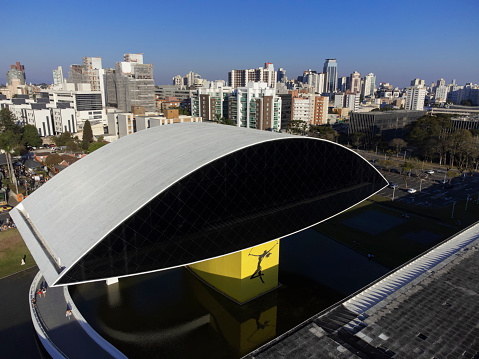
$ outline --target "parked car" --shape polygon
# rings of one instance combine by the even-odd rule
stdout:
[[[440,181],[441,184],[445,184],[449,182],[449,180],[445,179],[444,179]]]
[[[430,169],[431,170],[427,170],[426,173],[429,174],[433,174],[436,172],[434,170]]]
[[[12,209],[12,206],[6,205],[2,206],[0,206],[0,213],[5,212],[3,211],[8,211]]]
[[[413,188],[409,188],[407,192],[413,194],[411,193],[416,193],[417,191],[417,190]]]
[[[390,183],[389,186],[389,188],[393,188],[392,189],[400,187],[398,185],[394,183]]]

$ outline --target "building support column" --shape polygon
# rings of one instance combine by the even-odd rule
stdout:
[[[106,279],[106,283],[107,285],[111,285],[117,283],[118,283],[119,280],[117,279],[119,278],[114,277]]]
[[[227,296],[241,304],[269,291],[277,287],[278,283],[279,255],[279,240],[274,240],[255,247],[191,265],[189,267],[197,276]]]

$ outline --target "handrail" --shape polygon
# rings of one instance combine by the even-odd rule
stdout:
[[[91,327],[82,315],[76,306],[72,299],[68,290],[68,285],[63,287],[65,299],[71,310],[73,315],[77,321],[85,331],[98,345],[115,358],[126,359],[128,358],[114,346],[106,340]]]
[[[33,324],[39,338],[45,348],[50,355],[55,359],[57,358],[66,359],[68,358],[54,342],[50,339],[45,329],[46,325],[41,316],[35,305],[33,305],[32,301],[35,297],[36,289],[42,277],[42,273],[39,271],[35,277],[30,287],[29,296],[29,306]]]

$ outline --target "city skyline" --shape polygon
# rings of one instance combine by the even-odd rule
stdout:
[[[479,83],[479,50],[473,45],[479,33],[479,25],[474,16],[479,10],[479,3],[471,0],[459,1],[454,8],[448,1],[437,1],[434,6],[406,0],[399,6],[376,1],[363,2],[345,1],[340,8],[328,3],[309,1],[294,3],[285,1],[256,3],[248,0],[235,7],[212,1],[203,2],[185,1],[181,7],[172,3],[143,2],[136,15],[130,17],[131,3],[119,0],[115,5],[86,1],[82,7],[61,3],[49,6],[28,0],[23,3],[22,18],[13,3],[5,3],[1,14],[3,42],[0,64],[0,84],[6,83],[6,71],[17,61],[24,65],[28,83],[53,83],[52,71],[62,65],[66,77],[69,65],[81,63],[84,56],[102,57],[103,68],[112,67],[121,61],[124,53],[144,53],[144,62],[153,64],[155,84],[171,84],[174,75],[183,75],[192,70],[208,80],[227,79],[228,72],[234,69],[257,68],[271,61],[276,69],[285,68],[288,79],[295,78],[310,69],[321,72],[326,58],[337,58],[338,77],[347,76],[356,71],[362,74],[374,73],[378,82],[388,82],[401,88],[407,87],[413,78],[426,79],[426,85],[443,77],[448,84],[454,78],[458,84]],[[39,19],[44,19],[36,32],[32,31]],[[195,14],[193,18],[181,14],[186,11]],[[32,25],[19,27],[19,23]]]

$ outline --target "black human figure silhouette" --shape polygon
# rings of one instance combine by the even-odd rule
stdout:
[[[266,250],[261,254],[257,255],[249,253],[249,256],[253,256],[258,257],[258,263],[256,271],[253,274],[250,278],[251,279],[258,278],[258,276],[263,284],[265,283],[262,277],[264,274],[262,271],[261,263],[263,259],[269,257],[271,254],[271,252],[277,244],[276,242],[275,244],[270,250],[266,251]]]

